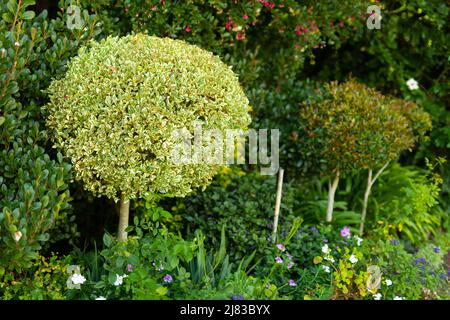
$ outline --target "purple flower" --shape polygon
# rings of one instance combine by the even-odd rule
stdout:
[[[419,258],[415,260],[415,265],[422,264],[426,264],[426,262],[425,258]]]
[[[317,228],[314,226],[312,226],[309,230],[314,233],[318,233],[319,232]]]
[[[435,253],[440,253],[440,251],[441,251],[439,247],[435,247],[434,250]]]
[[[285,250],[285,246],[282,244],[277,244],[276,246],[280,251],[284,252]]]
[[[269,236],[266,238],[268,242],[271,242],[272,240],[271,236]]]
[[[288,269],[291,269],[294,265],[294,263],[293,262],[289,262],[287,266]]]
[[[287,253],[286,254],[286,255],[290,261],[291,259],[292,261],[293,257],[291,254]]]
[[[289,283],[289,286],[297,286],[296,282],[292,279],[290,279],[288,283]]]
[[[163,282],[170,283],[174,280],[173,279],[172,276],[168,274],[166,275],[165,275],[163,279],[165,281]]]
[[[340,232],[340,234],[341,236],[346,238],[350,237],[350,228],[347,226],[345,226]]]
[[[328,243],[328,240],[327,239],[323,239],[324,244],[325,243]]]
[[[393,246],[395,246],[399,245],[399,241],[395,239],[390,241]]]
[[[232,300],[244,300],[244,296],[241,294],[239,295],[232,295]]]
[[[279,257],[278,256],[276,257],[275,258],[276,263],[280,264],[283,263],[283,260]]]
[[[127,270],[128,272],[132,272],[133,268],[132,264],[128,264],[127,266]]]

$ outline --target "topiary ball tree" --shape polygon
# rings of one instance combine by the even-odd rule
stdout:
[[[87,47],[80,49],[79,55],[69,62],[67,72],[63,78],[53,81],[49,88],[50,101],[47,107],[47,124],[54,134],[54,146],[62,151],[72,162],[75,178],[83,182],[84,188],[99,196],[104,196],[120,202],[120,214],[118,236],[120,240],[126,239],[129,213],[129,199],[155,194],[165,196],[184,196],[197,187],[205,187],[211,180],[220,165],[211,163],[187,164],[176,163],[170,160],[175,142],[173,132],[183,127],[191,133],[200,122],[202,129],[214,129],[223,133],[226,129],[246,129],[250,122],[248,101],[233,71],[216,56],[211,53],[182,41],[139,34],[120,37],[110,37],[100,42],[93,42]],[[206,148],[206,144],[200,144],[200,148]]]
[[[330,177],[326,222],[332,221],[335,193],[341,176],[357,170],[368,169],[367,185],[364,197],[360,228],[360,234],[363,233],[368,201],[372,186],[387,166],[389,162],[398,157],[401,151],[412,148],[418,137],[423,136],[431,126],[430,116],[413,103],[388,97],[375,90],[357,82],[351,78],[343,83],[332,82],[326,86],[326,93],[323,98],[303,106],[300,117],[305,124],[305,132],[309,138],[309,145],[313,145],[315,149],[314,156],[321,159],[323,172]],[[373,168],[379,169],[373,176]]]

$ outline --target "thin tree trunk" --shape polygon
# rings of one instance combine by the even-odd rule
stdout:
[[[122,195],[121,194],[120,205],[119,223],[118,232],[118,237],[119,241],[126,241],[127,239],[127,232],[125,231],[128,226],[129,220],[129,207],[130,203],[129,199],[127,199]]]
[[[370,195],[371,189],[373,185],[381,174],[386,168],[388,166],[389,162],[387,162],[376,174],[372,180],[372,169],[369,169],[366,191],[365,191],[363,207],[362,211],[360,227],[359,232],[360,236],[362,236],[364,231],[364,226],[367,212],[368,204],[368,200]]]
[[[278,182],[276,198],[275,210],[274,217],[273,230],[273,234],[272,238],[275,243],[277,236],[277,232],[279,216],[281,201],[282,193],[282,189],[284,170],[280,167],[278,178]]]
[[[340,175],[339,171],[337,171],[333,181],[332,184],[330,180],[329,184],[328,199],[328,203],[326,219],[327,222],[331,222],[333,214],[334,204],[335,193],[338,186],[339,180],[339,175]]]
[[[366,217],[368,202],[368,201],[372,186],[372,169],[369,169],[368,177],[367,182],[366,190],[364,196],[364,200],[361,218],[359,233],[361,237],[362,236],[364,229],[364,225]]]

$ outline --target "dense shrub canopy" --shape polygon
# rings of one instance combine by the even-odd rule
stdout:
[[[309,146],[318,150],[318,156],[329,170],[338,170],[342,172],[347,172],[357,169],[371,168],[396,158],[401,151],[412,148],[419,137],[425,134],[431,127],[431,121],[429,115],[421,110],[416,104],[385,96],[375,90],[351,79],[341,84],[333,82],[326,86],[328,93],[317,101],[306,104],[302,109],[301,118],[306,124],[306,134],[311,138],[305,147]]]
[[[195,125],[201,124],[203,129],[213,128],[222,132],[226,129],[244,128],[249,124],[248,101],[233,71],[216,56],[197,47],[181,41],[136,34],[120,38],[110,37],[100,43],[92,43],[90,47],[81,49],[78,56],[71,61],[65,77],[52,83],[49,89],[51,100],[48,106],[49,114],[47,124],[55,133],[55,146],[62,149],[73,163],[76,178],[83,181],[87,190],[116,199],[120,191],[126,198],[133,198],[149,192],[182,196],[190,192],[191,188],[205,185],[214,175],[217,165],[208,164],[182,165],[169,161],[174,141],[173,131],[185,127],[192,133]]]

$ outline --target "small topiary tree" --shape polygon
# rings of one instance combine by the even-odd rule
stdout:
[[[206,129],[213,129],[223,132],[227,129],[245,129],[250,122],[248,101],[233,71],[213,54],[182,41],[136,34],[120,38],[110,37],[98,43],[94,42],[87,48],[82,48],[78,56],[69,63],[67,73],[64,78],[54,81],[49,88],[50,100],[48,107],[47,126],[53,130],[55,146],[64,152],[73,164],[75,178],[83,182],[86,189],[99,196],[103,195],[120,202],[120,213],[118,239],[126,240],[129,212],[129,200],[149,194],[157,194],[165,196],[185,196],[194,188],[207,186],[219,166],[211,163],[189,164],[174,163],[170,159],[175,142],[173,135],[174,129],[187,128],[191,133],[199,122]]]
[[[319,154],[314,154],[322,161],[322,170],[330,176],[326,221],[331,222],[334,204],[334,196],[341,176],[356,170],[368,169],[368,179],[363,204],[361,220],[360,233],[363,231],[367,208],[368,200],[372,186],[391,160],[396,159],[401,151],[412,147],[417,137],[423,135],[431,126],[430,118],[413,103],[386,97],[375,90],[358,83],[353,78],[343,83],[332,82],[326,86],[326,94],[322,100],[307,104],[302,108],[301,117],[305,123],[306,133],[310,138],[309,144],[314,145]],[[376,167],[380,168],[373,176],[373,171]]]

